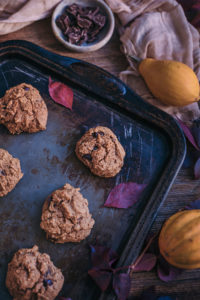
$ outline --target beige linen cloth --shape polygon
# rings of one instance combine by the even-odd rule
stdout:
[[[127,55],[132,55],[141,58],[151,57],[159,59],[171,59],[181,61],[193,68],[200,80],[200,58],[199,33],[193,26],[188,23],[181,6],[174,0],[105,0],[111,8],[113,12],[117,14],[121,23],[119,26],[120,37],[123,52]],[[52,10],[61,0],[0,0],[0,34],[4,34],[15,31],[35,21],[43,18],[49,15]],[[171,114],[178,117],[184,121],[190,121],[200,117],[200,111],[197,103],[192,104],[183,108],[170,107],[163,105],[151,95],[139,74],[135,63],[129,59],[130,67],[120,74],[120,78],[126,83],[135,91],[150,103]]]
[[[61,1],[59,0],[0,0],[0,35],[6,34],[17,30],[30,24],[35,21],[42,19],[48,16],[51,12],[55,5]]]
[[[188,23],[182,8],[175,0],[106,0],[112,11],[118,15],[121,23],[119,26],[120,39],[122,43],[122,50],[127,55],[132,55],[143,59],[149,57],[160,59],[166,59],[175,60],[183,62],[192,68],[200,80],[200,36],[198,31],[189,23]],[[182,108],[171,107],[163,105],[151,95],[144,82],[139,75],[136,64],[129,59],[130,67],[120,74],[121,79],[142,97],[152,104],[169,113],[180,118],[184,121],[190,121],[200,117],[200,111],[197,103],[192,104]]]

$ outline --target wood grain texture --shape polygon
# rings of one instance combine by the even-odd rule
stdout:
[[[118,77],[119,72],[126,69],[128,63],[120,51],[120,43],[119,38],[116,33],[108,44],[98,51],[85,54],[73,53],[64,48],[55,38],[52,33],[50,19],[46,20],[38,21],[31,25],[14,33],[2,36],[0,36],[0,43],[7,40],[18,39],[27,40],[39,45],[49,50],[65,56],[69,56],[87,61],[105,69]],[[180,296],[180,299],[200,299],[200,269],[183,273],[179,280],[168,283],[161,282],[157,277],[155,271],[144,273],[134,273],[132,279],[130,299],[136,299],[141,293],[144,290],[151,286],[156,286],[156,294],[176,294]],[[152,232],[156,232],[159,231],[164,221],[171,215],[190,202],[199,198],[200,196],[200,180],[193,180],[192,170],[181,170],[157,218],[152,228]]]
[[[51,28],[51,21],[48,17],[48,19],[39,21],[32,24],[16,32],[2,36],[0,36],[0,42],[17,39],[25,40],[30,41],[44,48],[57,53],[58,54],[84,60],[90,63],[92,63],[107,70],[108,71],[117,76],[121,70],[125,70],[128,64],[125,58],[120,51],[120,42],[116,32],[114,34],[111,40],[103,48],[99,50],[94,52],[84,53],[79,53],[71,52],[66,48],[55,38]]]

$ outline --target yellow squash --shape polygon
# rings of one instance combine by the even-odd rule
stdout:
[[[148,58],[141,61],[139,65],[139,71],[153,95],[163,103],[167,105],[178,106],[185,106],[190,104],[199,100],[200,91],[198,78],[192,69],[186,65],[182,63],[177,61],[167,60],[157,60],[152,58]]]
[[[194,210],[187,210],[179,212],[173,215],[167,220],[163,226],[159,236],[159,246],[160,252],[165,259],[172,265],[179,268],[188,269],[193,269],[200,268],[200,209]]]

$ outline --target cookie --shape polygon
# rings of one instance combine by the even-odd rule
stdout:
[[[19,159],[13,157],[9,152],[5,150],[0,148],[0,197],[7,195],[10,191],[14,189],[16,185],[20,180],[23,176],[23,174],[21,171],[20,163]]]
[[[77,156],[91,171],[94,174],[101,177],[114,177],[118,173],[119,173],[124,163],[125,152],[122,146],[118,140],[116,136],[110,129],[106,127],[98,126],[97,128],[92,128],[84,134],[78,142],[77,142],[75,151]]]
[[[88,201],[82,195],[79,191],[79,188],[74,188],[69,184],[65,184],[62,188],[55,191],[45,200],[42,211],[41,221],[40,225],[42,229],[46,231],[46,237],[52,241],[56,243],[75,242],[79,242],[84,239],[89,235],[94,224],[94,220],[93,220],[88,208]]]
[[[48,114],[47,107],[38,90],[31,85],[24,83],[18,85],[7,90],[3,98],[0,99],[0,123],[7,127],[11,134],[19,134],[23,132],[34,133],[46,129],[46,126]]]
[[[34,299],[47,300],[51,300],[55,299],[59,292],[62,288],[64,282],[64,278],[62,274],[61,270],[55,267],[48,254],[40,253],[37,246],[35,246],[31,249],[21,249],[16,252],[12,260],[8,265],[8,269],[6,279],[6,285],[11,295],[13,296],[14,300],[30,300]]]

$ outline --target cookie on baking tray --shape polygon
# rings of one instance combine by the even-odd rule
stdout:
[[[12,260],[8,265],[8,269],[6,279],[6,285],[10,293],[15,300],[47,299],[50,300],[54,300],[62,288],[64,282],[64,278],[62,274],[61,270],[55,267],[48,254],[43,253],[43,254],[38,251],[38,247],[34,246],[33,248],[29,249],[21,249],[16,252]]]
[[[21,172],[21,168],[19,159],[15,158],[7,151],[1,148],[0,149],[0,197],[7,195],[10,191],[14,189],[16,185],[20,180],[23,176],[23,173]]]
[[[6,126],[11,134],[19,134],[23,132],[34,133],[46,129],[48,113],[47,107],[38,90],[29,84],[23,83],[18,85],[7,90],[4,96],[0,100],[0,123]]]
[[[119,173],[124,163],[125,152],[122,146],[118,140],[115,134],[107,127],[97,126],[96,128],[92,128],[83,135],[76,145],[76,149],[75,151],[78,158],[90,169],[92,173],[101,177],[114,177],[118,173]]]
[[[41,222],[40,226],[46,233],[47,239],[48,239],[56,243],[75,242],[79,242],[84,239],[89,235],[94,224],[94,220],[89,212],[87,199],[85,199],[79,191],[79,188],[74,188],[69,184],[65,184],[62,188],[55,191],[45,200],[42,211]]]

